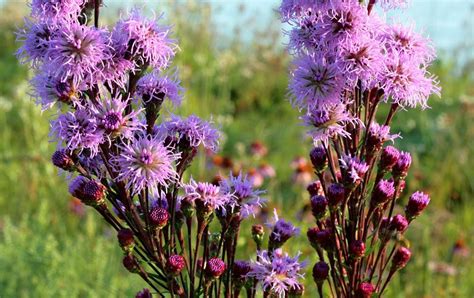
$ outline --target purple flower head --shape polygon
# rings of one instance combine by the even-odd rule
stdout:
[[[380,125],[376,122],[372,122],[369,128],[368,135],[367,143],[370,148],[380,148],[380,147],[384,142],[388,141],[392,141],[397,138],[400,137],[400,134],[390,134],[390,127],[386,125]]]
[[[370,283],[366,282],[361,282],[363,283],[360,283],[355,293],[355,297],[358,298],[371,298],[373,293],[375,292],[375,286]]]
[[[269,222],[266,224],[272,231],[269,237],[269,242],[273,248],[278,248],[282,246],[288,239],[295,235],[299,234],[300,229],[296,227],[290,222],[283,219],[279,219],[276,209],[274,209],[274,216],[272,222]]]
[[[289,89],[293,97],[292,104],[300,109],[305,109],[309,107],[333,105],[338,103],[344,87],[343,73],[341,71],[341,65],[337,62],[332,62],[320,53],[314,53],[312,54],[304,55],[296,59],[294,63],[294,69],[291,75],[291,80],[289,85]]]
[[[257,252],[258,256],[258,260],[251,263],[251,270],[247,275],[248,277],[253,278],[260,282],[264,291],[267,291],[281,298],[285,297],[285,293],[291,288],[299,285],[298,279],[304,278],[304,274],[300,273],[305,264],[299,262],[299,254],[294,257],[290,257],[287,253],[283,253],[281,249],[277,249],[272,253],[265,250]]]
[[[312,273],[314,281],[318,284],[322,283],[324,281],[328,278],[329,272],[330,269],[328,264],[323,261],[319,261],[314,265]]]
[[[326,168],[328,163],[328,159],[326,154],[326,150],[322,147],[318,146],[313,148],[310,153],[310,159],[313,165],[314,169],[318,172],[322,172]]]
[[[346,192],[345,187],[341,184],[337,183],[333,183],[328,187],[327,192],[328,200],[330,205],[332,206],[336,206],[343,202],[345,198],[345,194]]]
[[[78,150],[81,152],[85,149],[89,149],[91,158],[98,153],[98,147],[103,141],[103,131],[99,128],[95,119],[89,115],[89,113],[84,109],[79,109],[74,112],[69,112],[60,115],[57,119],[52,121],[51,126],[52,134],[56,139],[56,140],[64,142],[65,148],[71,151]]]
[[[385,203],[392,198],[395,192],[395,189],[393,181],[392,181],[381,179],[377,184],[373,190],[372,199],[375,205],[383,204]]]
[[[166,265],[168,271],[174,276],[178,275],[184,268],[186,265],[186,261],[183,256],[179,255],[171,255],[168,259]]]
[[[105,186],[95,180],[90,180],[82,176],[78,176],[71,182],[69,186],[69,190],[70,194],[79,199],[84,203],[88,205],[99,205],[103,203],[105,194]]]
[[[222,191],[220,187],[206,182],[197,182],[191,178],[189,183],[184,185],[185,197],[192,199],[196,203],[202,205],[207,208],[211,210],[220,209],[218,210],[224,211],[226,205],[230,203],[231,198],[230,194]]]
[[[187,118],[181,118],[175,115],[172,115],[171,120],[163,122],[157,129],[159,135],[166,137],[170,137],[177,143],[184,142],[188,145],[195,148],[201,145],[206,149],[216,153],[218,148],[220,135],[218,130],[211,126],[211,124],[194,115],[192,115]]]
[[[160,207],[156,207],[151,210],[149,215],[150,223],[155,227],[159,229],[163,228],[167,225],[170,217],[170,215],[166,209]]]
[[[346,130],[346,125],[350,123],[357,123],[362,124],[360,120],[350,115],[346,108],[345,104],[340,103],[335,105],[329,106],[325,109],[318,108],[310,109],[305,116],[302,117],[305,125],[311,128],[309,134],[312,138],[315,144],[322,142],[327,143],[329,139],[339,136],[343,137],[350,138],[350,134]]]
[[[224,273],[226,269],[226,265],[223,260],[222,260],[218,258],[212,258],[207,261],[207,262],[205,270],[206,275],[210,278],[218,278]]]
[[[248,273],[250,272],[252,268],[250,262],[243,260],[235,260],[232,270],[232,279],[234,283],[238,286],[243,286],[246,281]]]
[[[112,34],[112,41],[119,47],[118,51],[135,62],[137,67],[141,67],[148,64],[158,69],[163,69],[167,67],[171,58],[175,56],[175,51],[177,47],[169,37],[170,29],[166,27],[159,26],[156,19],[148,19],[139,14],[139,10],[133,10],[127,19],[119,21],[114,28]]]
[[[64,82],[57,78],[53,75],[46,72],[39,72],[31,81],[34,90],[32,95],[35,99],[37,103],[41,105],[43,111],[49,109],[56,104],[60,105],[64,104],[71,105],[74,107],[82,107],[80,96],[80,90],[84,88],[83,84],[77,85],[70,80]]]
[[[57,167],[66,171],[72,171],[74,168],[75,164],[71,156],[66,149],[60,149],[56,151],[52,155],[51,159],[52,163]]]
[[[409,152],[403,152],[403,150],[400,154],[396,164],[394,165],[392,170],[394,175],[394,176],[398,177],[402,177],[402,178],[406,176],[409,168],[410,168],[412,160],[411,155]]]
[[[395,253],[392,259],[392,266],[391,271],[399,270],[400,269],[404,268],[410,259],[411,257],[411,252],[408,248],[402,247],[400,247]]]
[[[177,174],[172,164],[179,158],[179,154],[172,153],[171,148],[165,146],[160,138],[139,135],[138,137],[130,142],[124,143],[120,147],[121,153],[112,159],[112,163],[119,173],[117,180],[127,182],[126,186],[135,194],[139,192],[146,187],[155,192],[158,185],[167,186],[172,182],[177,181]]]
[[[124,58],[122,54],[118,52],[112,43],[107,49],[105,57],[108,59],[103,60],[100,66],[100,71],[97,78],[99,80],[110,85],[116,85],[124,89],[128,81],[128,72],[135,72],[136,70],[134,63]]]
[[[138,119],[138,115],[142,110],[137,110],[125,115],[129,99],[122,99],[121,95],[115,97],[107,97],[96,105],[91,107],[92,112],[96,118],[98,126],[103,129],[110,141],[116,137],[119,137],[129,139],[133,138],[134,134],[140,131],[144,126]]]
[[[426,208],[430,201],[430,199],[428,195],[422,192],[418,191],[411,195],[405,208],[405,213],[407,218],[410,220],[417,216],[419,216],[424,209]]]
[[[343,173],[343,178],[345,182],[350,185],[355,185],[361,182],[367,171],[369,167],[365,162],[361,161],[356,157],[352,157],[349,155],[343,155],[340,161],[340,166]]]
[[[390,170],[397,162],[399,158],[400,154],[400,152],[395,147],[391,146],[386,146],[382,151],[380,159],[380,166],[381,170],[386,171]]]
[[[397,214],[390,220],[389,229],[389,230],[396,231],[401,233],[405,232],[408,227],[409,223],[405,217],[403,215]]]
[[[88,85],[95,83],[100,76],[101,66],[105,60],[110,58],[108,48],[108,34],[106,31],[92,27],[80,25],[76,23],[70,23],[60,29],[50,42],[50,46],[47,55],[48,63],[44,66],[50,73],[59,78],[63,83],[70,79],[76,85],[82,82]]]
[[[316,195],[311,198],[310,204],[311,202],[311,210],[314,217],[319,220],[319,219],[323,218],[326,214],[328,203],[328,201],[324,196],[320,195]]]
[[[440,88],[435,77],[429,73],[425,66],[421,66],[419,62],[407,55],[395,54],[387,55],[385,62],[385,67],[382,73],[381,86],[385,93],[387,98],[391,98],[391,101],[398,104],[403,107],[413,107],[420,106],[425,109],[427,106],[428,97],[433,94],[440,96]]]
[[[32,16],[41,20],[56,22],[71,22],[76,21],[83,7],[85,0],[32,0],[31,6],[32,10]]]
[[[435,50],[430,40],[415,32],[413,24],[406,26],[398,24],[387,25],[386,32],[382,37],[385,43],[385,45],[388,51],[411,57],[414,61],[418,61],[422,64],[428,64],[435,59]]]
[[[35,22],[25,18],[25,27],[17,32],[17,41],[24,43],[17,52],[17,56],[22,63],[32,63],[33,67],[38,67],[43,61],[50,46],[50,41],[53,37],[56,29],[51,22]]]
[[[230,208],[239,210],[241,218],[246,218],[250,215],[254,216],[258,208],[266,201],[259,196],[265,192],[254,188],[252,181],[248,177],[248,176],[241,173],[237,176],[235,176],[231,173],[227,179],[221,180],[219,184],[221,189],[223,193],[228,193],[230,197],[229,204],[232,207]]]
[[[142,98],[145,103],[152,102],[160,104],[167,98],[172,102],[174,106],[179,106],[182,101],[182,93],[184,90],[180,85],[177,72],[170,76],[164,76],[159,73],[155,71],[140,78],[137,84],[137,88],[136,95]]]
[[[351,256],[354,258],[360,258],[364,256],[366,251],[366,246],[364,242],[360,240],[356,240],[351,243],[349,248]]]

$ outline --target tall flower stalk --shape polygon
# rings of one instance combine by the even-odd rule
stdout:
[[[52,157],[52,163],[63,171],[68,173],[70,194],[95,209],[110,226],[117,231],[117,241],[124,254],[122,263],[127,270],[141,276],[151,289],[142,289],[136,297],[238,297],[244,288],[250,297],[254,297],[260,284],[265,294],[283,297],[291,291],[303,291],[299,281],[303,276],[298,256],[292,258],[280,248],[297,230],[292,224],[276,217],[267,250],[262,243],[264,230],[263,225],[253,228],[253,237],[257,245],[256,261],[236,260],[238,238],[242,221],[254,217],[265,200],[261,196],[264,192],[257,189],[245,174],[232,174],[213,184],[203,181],[196,181],[185,174],[200,148],[204,148],[207,152],[217,152],[220,133],[212,124],[194,115],[183,117],[170,114],[171,110],[182,103],[184,89],[180,85],[178,73],[169,68],[178,46],[171,36],[170,27],[158,24],[157,20],[144,17],[138,9],[132,11],[110,28],[100,26],[99,18],[102,0],[75,0],[45,1],[35,0],[31,3],[32,13],[17,38],[24,43],[18,52],[19,60],[30,64],[36,74],[31,83],[34,95],[43,110],[55,110],[56,115],[51,122],[51,137],[59,146]]]
[[[314,144],[310,157],[318,180],[319,192],[310,188],[312,212],[315,218],[315,226],[307,231],[307,235],[319,258],[313,269],[313,278],[318,288],[319,295],[323,297],[323,285],[327,282],[333,297],[370,297],[374,294],[382,295],[396,272],[405,267],[412,254],[403,235],[414,219],[425,209],[429,202],[429,196],[419,191],[411,195],[403,212],[397,206],[401,200],[408,170],[411,164],[411,155],[386,144],[395,141],[400,135],[391,133],[390,126],[396,113],[405,109],[418,107],[425,108],[429,96],[441,92],[437,82],[427,69],[434,57],[434,49],[428,40],[402,24],[389,24],[376,13],[375,5],[380,4],[382,9],[398,8],[405,5],[407,1],[374,1],[337,0],[327,1],[283,0],[280,9],[282,21],[290,25],[289,35],[289,50],[294,57],[289,86],[291,102],[302,114],[302,119]],[[381,113],[380,105],[388,105],[387,114]]]

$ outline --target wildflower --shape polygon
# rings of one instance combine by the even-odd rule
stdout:
[[[355,240],[355,241],[351,243],[349,248],[351,256],[356,259],[358,259],[364,257],[366,249],[365,243],[363,241],[359,240]]]
[[[381,171],[389,171],[397,162],[400,156],[400,152],[395,147],[391,146],[388,146],[383,149],[381,154],[379,167]]]
[[[42,63],[50,46],[50,41],[53,37],[55,33],[55,27],[52,23],[47,21],[43,22],[36,22],[26,19],[25,22],[25,27],[16,33],[18,41],[22,42],[23,44],[19,49],[16,54],[21,63],[31,63],[36,69]]]
[[[340,69],[342,67],[336,62],[331,62],[321,54],[309,54],[296,59],[294,63],[294,69],[291,75],[291,80],[288,88],[293,96],[292,104],[301,109],[319,107],[337,104],[340,100],[340,95],[344,87],[343,74]]]
[[[63,0],[59,1],[51,0],[32,0],[31,6],[32,10],[32,16],[37,18],[41,20],[46,20],[54,22],[68,22],[76,21],[81,11],[84,4],[85,0]]]
[[[385,203],[392,198],[395,193],[395,189],[394,184],[392,181],[381,179],[377,184],[374,189],[372,195],[372,204],[377,205],[383,204]]]
[[[149,215],[150,221],[153,226],[157,229],[161,229],[167,225],[170,217],[170,215],[166,209],[160,207],[156,207],[151,210],[151,211]]]
[[[122,229],[118,231],[117,238],[120,245],[125,251],[130,251],[133,249],[135,241],[134,240],[134,234],[132,230],[128,229]]]
[[[232,279],[234,284],[237,288],[241,288],[246,282],[248,273],[250,272],[252,268],[250,262],[242,260],[236,260],[234,263],[232,271]]]
[[[141,67],[148,64],[158,69],[163,69],[167,67],[170,60],[174,55],[177,47],[169,37],[170,29],[167,27],[160,27],[157,23],[157,19],[149,19],[142,17],[137,9],[130,13],[129,17],[118,22],[115,26],[112,33],[112,40],[117,47],[119,52],[123,53],[136,63],[137,67]]]
[[[340,160],[340,166],[343,173],[343,178],[344,182],[348,185],[358,185],[363,179],[369,167],[365,162],[361,161],[356,157],[353,157],[349,155],[344,155]]]
[[[318,220],[324,217],[326,214],[328,203],[328,201],[324,196],[320,195],[316,195],[311,198],[311,208],[313,216]]]
[[[323,195],[324,193],[323,189],[322,188],[321,182],[318,180],[312,183],[308,184],[307,188],[306,188],[311,197],[315,196],[316,195]]]
[[[180,255],[171,255],[167,260],[166,267],[169,273],[174,276],[179,275],[179,273],[183,270],[186,265],[186,262],[184,258]]]
[[[411,220],[416,217],[420,215],[425,208],[426,208],[430,201],[430,199],[428,195],[422,192],[418,191],[411,195],[405,208],[405,214],[408,219]]]
[[[196,209],[201,209],[203,208],[211,212],[217,209],[224,209],[231,199],[230,195],[227,193],[222,191],[221,187],[205,182],[197,182],[191,178],[190,182],[184,185],[185,195],[188,198],[193,200],[196,205]]]
[[[97,206],[104,204],[105,188],[102,184],[95,180],[89,180],[82,176],[78,176],[70,183],[69,190],[70,194],[79,199],[86,205]]]
[[[153,298],[153,297],[149,289],[145,288],[143,290],[137,293],[135,298]]]
[[[258,225],[252,225],[251,231],[252,237],[255,242],[257,245],[257,247],[261,247],[263,241],[264,231],[264,227],[261,225],[256,224]]]
[[[184,89],[180,85],[180,83],[176,73],[171,76],[162,76],[159,72],[155,71],[144,76],[138,81],[137,86],[136,95],[141,98],[146,103],[152,102],[159,105],[166,99],[170,100],[174,106],[179,106],[182,101],[182,93]]]
[[[328,187],[327,192],[329,205],[334,207],[338,205],[344,201],[345,197],[345,189],[343,185],[338,183],[333,183]]]
[[[183,119],[178,116],[173,115],[170,120],[162,123],[158,129],[159,134],[170,137],[177,143],[184,142],[188,146],[195,148],[201,145],[206,149],[213,152],[217,152],[218,146],[219,132],[207,122],[194,115],[188,117]]]
[[[314,265],[312,273],[314,273],[312,275],[314,280],[318,285],[325,281],[328,278],[329,272],[330,269],[328,264],[323,261],[319,261]]]
[[[61,27],[50,41],[50,45],[46,55],[49,62],[44,67],[53,75],[59,78],[63,83],[71,79],[75,86],[82,82],[88,85],[96,84],[96,79],[100,73],[100,66],[104,60],[109,59],[107,48],[107,32],[92,27],[84,26],[75,23],[71,23],[66,26]]]
[[[327,251],[332,251],[334,247],[333,246],[334,242],[333,241],[333,237],[331,231],[328,229],[325,229],[315,232],[314,237],[315,242],[319,245],[318,246],[322,248]]]
[[[326,154],[326,150],[322,147],[315,147],[311,150],[310,155],[310,159],[316,172],[319,173],[323,172],[327,166],[328,162],[328,159]]]
[[[412,160],[411,156],[409,152],[401,152],[398,159],[396,164],[394,165],[392,170],[394,177],[402,179],[406,177],[408,170],[411,165]]]
[[[252,181],[245,175],[245,176],[241,173],[237,176],[235,176],[231,173],[227,179],[220,181],[219,185],[222,191],[229,194],[230,198],[228,203],[234,213],[238,211],[241,217],[245,219],[250,215],[255,216],[257,208],[261,207],[264,202],[264,200],[259,196],[265,192],[254,188]]]
[[[57,167],[62,169],[66,171],[72,171],[74,168],[75,164],[67,150],[63,149],[58,149],[60,150],[55,151],[52,156],[51,159],[53,164]]]
[[[122,261],[123,266],[130,272],[133,273],[137,273],[139,270],[139,266],[138,262],[135,257],[131,254],[126,254],[128,255],[125,255]]]
[[[120,146],[121,152],[120,154],[112,158],[112,163],[119,172],[117,180],[122,181],[127,181],[126,186],[136,194],[146,187],[150,188],[151,190],[156,191],[157,185],[166,186],[171,182],[177,180],[177,174],[173,167],[173,162],[179,158],[179,154],[172,153],[170,148],[165,146],[160,139],[142,135],[140,135],[130,142],[124,143]]]
[[[391,270],[392,272],[404,268],[410,259],[411,257],[411,251],[407,248],[403,247],[399,247],[401,248],[398,248],[394,255],[392,259],[392,265]]]
[[[278,248],[282,246],[288,239],[295,235],[299,234],[300,229],[295,227],[292,223],[283,219],[279,219],[278,215],[275,208],[273,222],[267,223],[267,226],[272,229],[272,231],[269,237],[269,248]]]
[[[84,86],[83,84],[76,85],[70,80],[64,82],[48,72],[38,73],[31,81],[34,90],[32,95],[36,98],[36,102],[41,105],[43,111],[51,108],[56,104],[66,104],[77,108],[83,106],[81,99],[80,93]]]
[[[309,241],[313,248],[317,249],[319,247],[318,244],[317,238],[317,234],[319,230],[319,228],[317,227],[310,227],[312,228],[308,228],[307,233],[308,234],[306,234]]]
[[[357,298],[370,298],[375,291],[375,287],[371,283],[365,282],[361,282],[363,283],[360,283],[356,291],[355,296]]]
[[[261,283],[264,291],[267,291],[281,298],[285,297],[285,293],[291,288],[299,285],[298,279],[303,278],[303,274],[299,271],[305,266],[299,262],[299,254],[294,257],[290,257],[287,253],[283,253],[281,249],[277,249],[272,253],[265,250],[257,252],[258,256],[257,260],[251,263],[251,271],[246,275],[249,277],[254,278]]]
[[[213,279],[217,279],[218,278],[225,272],[226,268],[226,264],[221,259],[217,258],[212,258],[207,261],[207,262],[205,270],[206,276]]]
[[[379,125],[378,123],[374,122],[369,126],[367,141],[368,151],[379,150],[385,141],[392,141],[398,137],[399,137],[399,134],[395,134],[391,135],[390,132],[390,127],[386,125]]]
[[[89,149],[92,157],[98,154],[99,146],[103,141],[103,132],[98,125],[95,119],[89,115],[89,113],[84,109],[78,109],[74,112],[69,112],[60,115],[56,120],[52,121],[51,126],[52,133],[56,139],[64,142],[65,148],[72,152],[77,149],[80,152],[85,149]]]
[[[408,225],[409,223],[406,218],[402,215],[398,214],[399,215],[396,215],[390,220],[389,229],[390,230],[396,231],[402,233],[408,228]]]

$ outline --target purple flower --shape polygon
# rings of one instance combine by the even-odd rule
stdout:
[[[107,49],[106,55],[107,59],[103,60],[100,66],[100,73],[98,73],[97,79],[112,86],[115,85],[119,86],[119,87],[124,90],[129,77],[127,72],[135,72],[136,70],[134,63],[124,58],[122,54],[116,51],[117,50],[112,43]]]
[[[127,139],[133,138],[134,134],[138,132],[146,126],[138,120],[138,114],[142,111],[138,109],[125,115],[127,106],[131,101],[128,99],[122,99],[121,95],[114,97],[107,97],[96,105],[91,106],[92,112],[96,118],[99,127],[104,130],[110,142],[116,137],[119,137]]]
[[[136,95],[142,98],[145,103],[152,102],[156,102],[160,104],[166,97],[172,102],[174,106],[179,106],[182,101],[182,93],[184,90],[180,85],[178,77],[176,72],[170,76],[164,76],[159,73],[155,71],[142,77],[137,84],[137,88]]]
[[[251,267],[251,271],[246,275],[251,278],[254,278],[261,283],[264,291],[268,291],[276,296],[281,298],[285,297],[285,293],[291,288],[300,286],[299,285],[298,279],[304,278],[304,274],[300,273],[305,264],[299,262],[299,254],[294,257],[290,257],[287,253],[283,253],[281,249],[277,249],[272,253],[265,250],[257,252],[258,256],[257,261],[252,262]]]
[[[417,216],[419,216],[424,209],[426,208],[430,201],[430,199],[428,195],[422,192],[418,191],[411,195],[405,208],[405,213],[408,219],[410,220]]]
[[[47,71],[65,82],[71,79],[76,85],[83,81],[84,83],[89,85],[95,83],[97,78],[100,78],[100,74],[101,66],[105,60],[111,58],[107,49],[108,45],[108,32],[91,27],[80,25],[76,23],[71,23],[61,28],[50,42],[50,46],[47,52],[48,63],[44,66]]]
[[[390,127],[386,125],[380,125],[376,122],[372,122],[369,128],[368,132],[368,136],[367,143],[369,147],[374,148],[381,148],[380,147],[384,142],[389,141],[389,140],[393,142],[393,140],[401,136],[399,135],[401,134],[390,134]]]
[[[343,173],[344,179],[346,183],[351,184],[358,184],[363,178],[368,170],[368,166],[365,162],[361,161],[356,157],[353,157],[349,155],[343,155],[340,161],[340,166]]]
[[[381,204],[383,204],[390,200],[395,193],[395,189],[393,181],[392,181],[381,179],[374,188],[372,196],[373,203],[375,206]]]
[[[17,56],[22,63],[32,63],[33,67],[37,68],[43,61],[50,46],[50,40],[54,37],[55,27],[49,22],[34,22],[28,19],[25,19],[25,27],[17,32],[17,41],[24,43],[17,52]]]
[[[411,252],[408,248],[402,247],[400,247],[395,253],[392,259],[392,266],[391,271],[399,270],[400,269],[404,268],[407,264],[411,257]]]
[[[39,72],[31,81],[33,88],[33,92],[32,96],[34,96],[37,104],[41,104],[43,111],[52,108],[56,103],[60,106],[63,104],[71,105],[74,107],[80,107],[84,105],[81,102],[80,91],[84,86],[75,84],[70,80],[64,82],[48,72]]]
[[[167,187],[172,182],[177,181],[177,174],[173,166],[173,162],[179,158],[179,154],[172,153],[171,148],[165,146],[160,138],[153,138],[144,135],[140,135],[130,142],[124,143],[120,146],[121,153],[112,159],[112,163],[119,172],[117,179],[118,180],[127,182],[127,186],[135,194],[139,192],[146,187],[156,193],[158,185]]]
[[[410,168],[412,161],[411,155],[409,152],[405,152],[401,151],[396,163],[393,167],[392,171],[394,176],[403,178],[406,177],[409,168]]]
[[[343,73],[341,71],[341,64],[334,62],[327,58],[321,53],[305,55],[297,58],[294,63],[294,69],[291,75],[291,80],[289,86],[290,91],[293,96],[292,104],[296,106],[300,109],[317,106],[320,107],[337,104],[340,100],[341,93],[344,87]]]
[[[391,146],[386,146],[382,151],[380,159],[380,167],[382,171],[386,171],[391,169],[397,162],[399,158],[400,154],[400,152],[395,147]]]
[[[299,18],[303,16],[309,10],[313,11],[317,8],[324,9],[326,5],[331,1],[329,0],[323,0],[317,1],[309,0],[283,0],[280,6],[279,10],[282,20],[286,22],[290,19],[295,18]]]
[[[381,77],[381,86],[386,94],[387,98],[391,98],[391,101],[405,107],[413,107],[420,106],[426,109],[428,97],[433,94],[440,95],[440,88],[435,77],[429,73],[425,66],[420,66],[419,62],[406,55],[401,55],[396,54],[392,55],[388,55],[385,61],[385,68],[382,72]]]
[[[386,10],[398,8],[405,8],[408,4],[411,1],[409,0],[378,0],[375,2],[380,2],[381,7]]]
[[[290,222],[283,219],[279,219],[276,209],[274,209],[274,216],[272,221],[265,224],[272,230],[272,231],[269,237],[269,246],[274,248],[278,248],[286,242],[291,237],[300,233],[300,229],[296,227]]]
[[[81,11],[84,4],[85,0],[32,0],[31,6],[32,10],[32,16],[42,20],[53,21],[51,22],[65,21],[69,22],[76,21]]]
[[[319,261],[314,265],[312,273],[313,278],[316,283],[319,284],[323,282],[328,278],[330,269],[329,265],[323,261]]]
[[[250,215],[255,216],[256,210],[266,201],[259,196],[265,192],[254,188],[252,181],[245,175],[244,177],[241,172],[238,176],[234,176],[231,172],[230,177],[219,182],[222,192],[230,194],[230,199],[229,204],[231,208],[239,211],[242,218],[246,218]]]
[[[350,123],[356,124],[357,123],[362,125],[359,119],[351,116],[347,110],[345,105],[343,103],[330,106],[325,109],[317,108],[309,110],[306,115],[302,117],[305,124],[311,128],[308,133],[312,138],[316,146],[318,142],[327,143],[330,138],[334,138],[339,136],[349,138],[350,134],[346,130],[346,125]]]
[[[167,67],[171,58],[175,55],[176,46],[173,40],[169,39],[169,27],[160,27],[157,23],[155,19],[148,19],[141,16],[138,10],[133,10],[127,19],[119,21],[114,28],[112,34],[113,42],[119,47],[118,51],[131,59],[136,63],[138,67],[148,64],[158,69],[162,69]]]
[[[201,145],[206,149],[216,153],[218,147],[219,138],[220,136],[218,130],[211,126],[211,124],[194,115],[192,115],[187,118],[181,118],[175,115],[172,115],[171,120],[163,122],[157,129],[159,135],[171,137],[177,144],[184,141],[190,146],[196,148]]]
[[[98,153],[99,146],[103,141],[103,130],[100,129],[95,118],[90,116],[88,112],[84,109],[79,109],[74,112],[69,112],[59,115],[59,117],[51,122],[51,133],[56,139],[56,140],[64,142],[66,148],[71,151],[78,150],[81,152],[85,149],[89,149],[91,158]]]
[[[225,210],[225,206],[230,202],[231,198],[230,194],[223,192],[220,187],[206,182],[197,182],[191,178],[189,183],[184,185],[185,197],[190,199],[197,203],[199,202],[200,204],[211,210],[218,209],[222,211]]]

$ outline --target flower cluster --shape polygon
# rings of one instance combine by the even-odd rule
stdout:
[[[322,297],[324,280],[329,279],[332,295],[338,297],[368,297],[375,293],[381,296],[396,271],[404,268],[411,255],[410,250],[399,241],[411,222],[425,209],[429,202],[429,196],[418,191],[412,195],[404,209],[404,214],[397,214],[412,156],[391,146],[384,146],[389,141],[393,142],[400,135],[390,133],[390,124],[398,110],[417,107],[426,108],[430,95],[439,95],[440,91],[436,78],[427,70],[435,56],[435,51],[430,41],[416,32],[413,25],[387,23],[373,8],[379,4],[383,10],[406,7],[407,1],[374,1],[337,0],[325,1],[283,0],[280,7],[281,20],[292,28],[287,33],[289,37],[289,51],[294,57],[290,72],[289,92],[291,104],[302,114],[301,118],[314,144],[310,157],[314,170],[319,180],[308,187],[311,199],[311,210],[317,225],[307,231],[308,239],[318,254],[320,261],[313,267],[313,278]],[[390,107],[383,123],[377,123],[376,119],[381,119],[377,107],[387,102]]]
[[[169,293],[180,297],[215,296],[237,297],[239,291],[244,285],[255,295],[260,276],[255,275],[257,268],[244,261],[235,261],[239,231],[242,221],[256,214],[265,201],[261,196],[264,192],[257,188],[246,173],[233,174],[215,183],[182,179],[201,147],[208,153],[218,152],[220,133],[212,124],[194,115],[183,117],[172,114],[172,109],[182,103],[184,90],[180,85],[178,73],[170,68],[177,46],[170,36],[170,28],[158,24],[158,19],[144,17],[139,10],[133,10],[111,28],[100,27],[98,19],[101,1],[85,0],[33,1],[31,17],[25,21],[25,28],[18,32],[18,39],[24,43],[18,51],[20,61],[30,64],[36,73],[31,82],[34,97],[43,110],[54,110],[56,116],[51,122],[51,138],[59,146],[50,159],[60,170],[68,172],[70,180],[69,193],[79,201],[95,209],[117,233],[118,243],[124,253],[122,264],[129,271],[140,275],[154,290],[142,289],[136,297],[152,297],[154,293]],[[295,278],[301,277],[298,260],[272,252],[269,257],[277,268],[279,263],[288,267],[278,269],[277,275],[286,274],[288,281],[262,281],[264,291],[273,290],[281,296],[292,288],[298,289]],[[284,228],[290,224],[280,219],[275,226],[281,241],[292,236],[284,233]],[[210,224],[215,217],[221,225]]]

